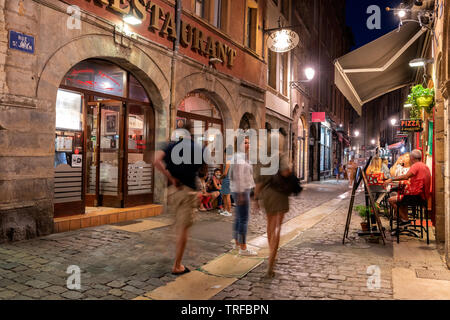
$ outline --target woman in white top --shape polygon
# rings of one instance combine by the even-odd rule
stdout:
[[[248,248],[246,244],[246,237],[248,225],[250,202],[250,195],[251,189],[255,187],[253,176],[253,169],[248,160],[249,152],[249,138],[245,137],[243,140],[237,139],[237,143],[241,142],[239,146],[237,146],[238,151],[234,156],[231,162],[230,183],[230,188],[236,203],[235,217],[233,225],[233,237],[235,241],[235,248],[239,248],[239,254],[241,255],[252,256],[257,254],[256,252]]]

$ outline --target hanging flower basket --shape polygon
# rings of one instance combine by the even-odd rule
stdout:
[[[418,106],[424,108],[431,106],[432,102],[433,104],[434,97],[432,96],[421,96],[423,97],[418,97],[416,100]]]
[[[434,95],[435,93],[433,88],[425,88],[420,84],[411,88],[411,92],[408,96],[407,104],[408,103],[412,105],[410,112],[410,118],[420,118],[421,114],[422,114],[421,110],[424,109],[427,113],[431,113],[434,105]]]

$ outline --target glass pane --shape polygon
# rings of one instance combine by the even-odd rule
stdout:
[[[126,72],[118,66],[108,62],[100,60],[87,60],[79,63],[68,72],[63,79],[62,84],[65,85],[79,88],[123,97],[125,96]]]
[[[129,88],[129,98],[134,100],[146,102],[150,102],[149,101],[147,94],[141,84],[133,77],[135,76],[130,75]]]
[[[152,193],[152,182],[153,170],[149,145],[151,139],[148,135],[150,134],[149,121],[149,110],[142,106],[129,104],[128,106],[129,110],[128,121],[128,161],[127,168],[128,177],[127,181],[128,191],[128,195],[132,195],[148,193]]]
[[[97,136],[98,116],[97,118],[98,110],[98,106],[88,106],[87,111],[87,124],[86,122],[87,138],[86,163],[87,169],[87,175],[86,194],[96,194],[96,159]]]
[[[102,105],[101,110],[100,151],[100,194],[105,195],[118,195],[119,177],[119,165],[120,145],[119,141],[120,119],[120,106],[116,105]]]
[[[64,129],[80,131],[81,130],[82,116],[82,94],[60,89],[59,88],[57,92],[56,109],[56,129]]]
[[[205,123],[202,121],[197,120],[193,120],[192,123],[193,123],[194,133],[194,141],[198,143],[200,146],[204,146],[204,142],[203,144],[204,137],[203,137],[205,129]]]
[[[204,95],[200,93],[194,93],[189,96],[183,100],[178,109],[178,110],[200,115],[217,119],[222,119],[220,111],[216,107],[211,100],[210,100]]]

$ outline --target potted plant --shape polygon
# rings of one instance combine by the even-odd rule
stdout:
[[[410,117],[413,119],[417,119],[421,117],[421,110],[424,109],[427,113],[431,113],[432,109],[434,105],[434,95],[435,93],[433,88],[424,88],[420,83],[419,85],[413,86],[410,93],[408,97],[407,103],[412,104],[412,107],[410,111]]]
[[[363,220],[361,223],[362,232],[363,231],[369,231],[368,225],[365,219],[367,219],[366,218],[370,211],[369,210],[365,205],[358,205],[354,207],[354,209],[359,215]]]

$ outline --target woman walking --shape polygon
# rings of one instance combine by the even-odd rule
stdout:
[[[257,185],[255,191],[255,199],[261,199],[262,204],[267,217],[267,235],[270,252],[268,262],[268,268],[266,276],[271,277],[275,276],[274,269],[275,261],[279,245],[281,228],[282,223],[285,215],[289,210],[289,201],[288,194],[280,191],[277,187],[277,184],[274,180],[275,175],[262,175],[260,169],[258,173]],[[287,177],[291,175],[291,171],[287,154],[283,152],[284,148],[285,132],[280,130],[279,151],[277,154],[273,155],[274,161],[279,161],[279,170],[277,174],[279,174],[284,177]]]
[[[256,252],[248,248],[246,244],[246,237],[248,225],[250,200],[250,192],[255,186],[253,178],[253,171],[252,166],[249,162],[249,138],[248,136],[243,139],[237,139],[237,152],[233,158],[231,168],[230,183],[230,187],[233,197],[236,202],[235,219],[233,225],[233,237],[235,241],[235,248],[239,248],[239,255],[252,256],[257,254]]]

